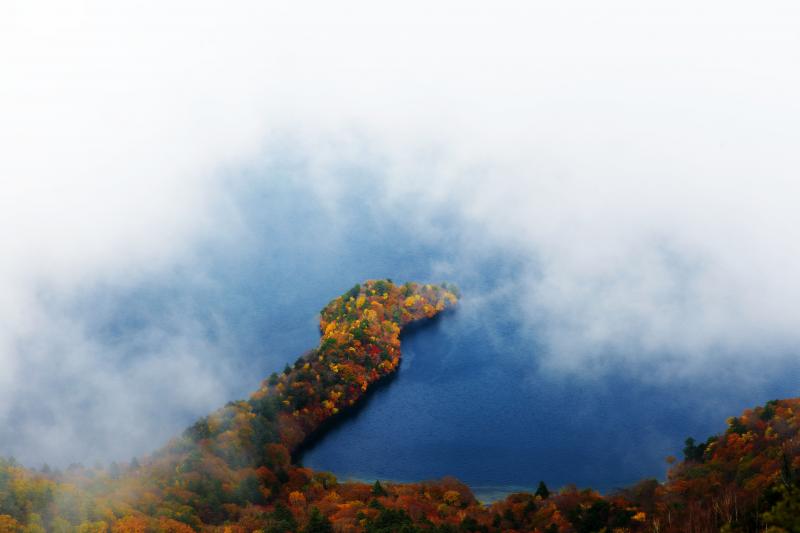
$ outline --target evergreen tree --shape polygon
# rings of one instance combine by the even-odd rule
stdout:
[[[763,516],[765,522],[772,526],[768,531],[773,532],[795,532],[800,531],[800,489],[793,486],[780,486],[779,491],[781,495],[781,499],[766,513]]]
[[[319,511],[318,507],[312,507],[308,523],[302,531],[304,533],[333,533],[333,527],[331,521]]]
[[[274,511],[270,514],[269,526],[266,531],[269,533],[284,533],[287,531],[296,531],[297,527],[297,523],[292,513],[285,504],[279,501],[275,506]]]
[[[383,488],[379,481],[380,480],[376,480],[372,488],[372,495],[377,496],[386,496],[388,495],[387,491]]]

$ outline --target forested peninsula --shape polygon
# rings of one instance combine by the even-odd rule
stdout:
[[[0,459],[0,532],[255,532],[538,532],[542,533],[637,532],[800,532],[800,399],[774,400],[729,419],[727,430],[702,442],[687,438],[683,460],[673,462],[665,482],[647,480],[610,494],[568,486],[552,491],[541,482],[535,493],[518,493],[488,505],[478,502],[467,486],[453,478],[415,483],[339,482],[334,475],[305,468],[295,460],[300,450],[366,396],[373,386],[393,374],[401,363],[400,333],[411,323],[430,319],[457,304],[459,291],[452,286],[369,280],[330,302],[320,313],[320,345],[266,379],[248,399],[231,403],[197,422],[151,456],[103,469],[74,465],[64,470],[30,470],[9,459]]]

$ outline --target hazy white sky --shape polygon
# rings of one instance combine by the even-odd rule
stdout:
[[[446,205],[487,230],[484,236],[531,257],[535,265],[520,283],[520,300],[533,325],[546,325],[547,362],[554,368],[579,369],[621,359],[630,365],[673,352],[690,371],[716,358],[794,350],[800,340],[800,261],[798,191],[800,104],[800,9],[794,2],[437,2],[334,2],[44,2],[11,0],[0,7],[0,294],[0,423],[21,398],[39,395],[37,370],[81,383],[82,396],[52,400],[75,411],[103,393],[120,399],[112,407],[135,417],[159,404],[136,394],[147,381],[162,401],[204,411],[224,400],[224,372],[214,360],[220,346],[189,344],[193,324],[181,320],[170,337],[156,330],[144,342],[147,354],[120,379],[80,320],[51,304],[94,284],[131,285],[190,259],[194,243],[211,238],[228,238],[242,230],[230,202],[230,171],[289,145],[313,161],[310,185],[337,208],[337,192],[346,187],[326,169],[367,156],[381,163],[375,178],[385,181],[385,208],[397,209],[424,190],[423,217]],[[50,428],[55,436],[78,431],[70,418],[60,426],[44,420],[32,433]],[[161,372],[165,365],[185,369],[177,381]]]

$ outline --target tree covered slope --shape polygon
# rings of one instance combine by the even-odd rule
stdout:
[[[488,506],[477,501],[468,487],[452,478],[420,483],[340,483],[332,474],[306,469],[292,460],[297,451],[366,395],[371,387],[397,370],[401,360],[400,333],[410,323],[431,318],[457,303],[457,289],[446,285],[395,284],[388,280],[369,280],[330,302],[320,313],[321,343],[279,374],[270,375],[247,400],[235,401],[199,421],[150,457],[102,470],[73,466],[63,471],[31,471],[9,460],[0,460],[0,532],[177,532],[200,531],[239,532],[418,532],[490,531],[555,533],[607,531],[666,532],[764,531],[800,531],[800,441],[798,437],[800,399],[773,401],[729,420],[729,430],[702,443],[687,439],[684,460],[673,465],[664,484],[650,479],[610,496],[569,486],[552,493],[542,483],[534,494],[519,493]]]

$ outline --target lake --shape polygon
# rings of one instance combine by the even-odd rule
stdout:
[[[570,483],[609,491],[647,477],[665,478],[665,456],[679,455],[687,435],[702,439],[725,428],[725,418],[769,399],[795,395],[797,363],[789,363],[765,377],[761,386],[740,386],[699,375],[677,381],[646,379],[622,366],[597,376],[589,372],[557,373],[540,366],[540,332],[523,317],[514,298],[518,276],[530,270],[529,259],[515,255],[512,248],[484,244],[489,240],[471,238],[480,231],[447,212],[423,225],[414,219],[414,209],[385,209],[368,201],[381,193],[370,188],[368,177],[354,181],[333,208],[304,189],[301,183],[288,178],[299,169],[287,164],[272,171],[288,177],[242,190],[236,198],[247,235],[238,242],[209,242],[190,268],[195,275],[170,276],[124,295],[114,295],[118,311],[97,325],[100,334],[158,319],[164,297],[190,300],[200,320],[207,316],[211,336],[220,322],[233,342],[229,355],[235,379],[229,394],[244,398],[261,380],[318,343],[317,312],[331,299],[367,278],[390,278],[396,281],[453,282],[460,286],[463,298],[458,307],[433,323],[403,337],[403,362],[397,376],[373,395],[357,416],[346,419],[301,458],[305,466],[333,472],[342,479],[414,481],[453,475],[472,486],[480,497],[488,500],[512,490],[534,487],[543,479],[552,489]],[[180,422],[187,424],[199,413],[184,413]],[[199,277],[212,281],[199,287],[193,280]]]

